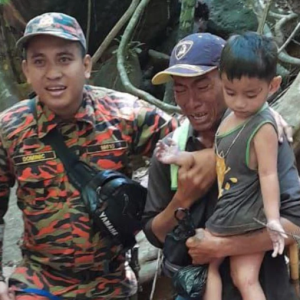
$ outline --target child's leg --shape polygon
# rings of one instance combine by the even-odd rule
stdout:
[[[224,259],[219,259],[214,261],[209,265],[209,267],[205,293],[203,299],[204,300],[222,300],[222,283],[221,278],[219,272],[219,267],[223,260]]]
[[[259,273],[261,265],[264,255],[264,253],[258,253],[258,254],[239,256],[230,257],[231,274],[233,281],[235,285],[239,290],[242,296],[243,300],[266,300],[266,298],[259,282]]]
[[[174,164],[187,170],[191,168],[192,167],[194,163],[194,159],[193,154],[188,152],[182,151],[180,151],[176,143],[171,139],[167,140],[167,144],[161,141],[158,142],[156,146],[156,155],[157,159],[163,163],[168,164]]]

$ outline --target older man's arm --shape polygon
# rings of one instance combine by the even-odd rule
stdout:
[[[178,188],[175,193],[171,191],[170,184],[170,166],[164,165],[158,161],[154,154],[152,158],[149,173],[148,194],[144,216],[144,232],[150,242],[157,247],[162,247],[166,236],[177,224],[173,214],[178,207],[188,208],[198,199],[208,191],[215,179],[215,161],[213,149],[206,149],[194,153],[196,163],[194,167],[187,171],[179,171],[178,178]]]
[[[187,241],[187,245],[194,264],[203,264],[208,263],[217,258],[228,257],[226,256],[244,255],[273,250],[272,242],[266,229],[256,231],[243,235],[224,237],[220,237],[214,236],[206,230],[202,229],[198,229],[196,235]],[[281,219],[282,224],[286,232],[293,232],[295,233],[300,231],[299,227],[283,217]],[[295,241],[291,238],[287,238],[285,242],[288,245]]]

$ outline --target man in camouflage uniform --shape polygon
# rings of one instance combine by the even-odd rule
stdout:
[[[4,230],[3,216],[7,210],[10,189],[17,181],[18,185],[17,192],[18,204],[23,213],[25,227],[23,247],[23,259],[9,280],[10,290],[14,291],[16,300],[67,299],[130,299],[137,291],[137,283],[133,272],[126,264],[119,245],[112,245],[111,241],[100,232],[92,233],[89,217],[78,191],[71,184],[61,161],[51,147],[40,140],[56,127],[62,134],[70,150],[78,154],[83,161],[99,169],[114,169],[130,175],[128,156],[133,154],[151,155],[157,141],[176,127],[176,122],[161,111],[130,95],[98,87],[85,85],[85,80],[91,76],[91,58],[86,53],[86,42],[82,30],[74,18],[60,13],[47,13],[31,20],[27,25],[24,35],[16,44],[24,49],[25,58],[22,64],[24,73],[36,94],[35,99],[36,116],[30,108],[28,100],[22,101],[2,113],[0,117],[0,178],[1,244]],[[13,299],[2,277],[0,288],[0,300]],[[113,260],[118,262],[112,269],[109,263]]]

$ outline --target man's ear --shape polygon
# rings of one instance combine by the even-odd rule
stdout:
[[[91,75],[92,67],[92,61],[91,56],[87,54],[84,58],[83,61],[85,72],[84,70],[85,78],[88,79],[89,79]]]
[[[281,76],[277,76],[273,78],[270,84],[269,90],[269,94],[271,95],[275,93],[280,87],[282,81],[282,77]]]
[[[24,60],[22,62],[22,70],[26,78],[28,84],[31,84],[29,73],[27,62],[28,61]]]

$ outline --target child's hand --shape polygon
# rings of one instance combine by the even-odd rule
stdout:
[[[171,138],[167,140],[167,143],[164,143],[164,142],[160,140],[156,145],[156,156],[159,161],[165,164],[172,164],[176,162],[177,156],[179,152],[179,149],[176,143],[171,139]]]
[[[279,253],[280,255],[283,253],[284,247],[285,246],[284,239],[288,237],[287,236],[279,220],[272,220],[267,223],[267,228],[269,232],[270,237],[273,243],[273,250],[272,257],[276,257]]]

